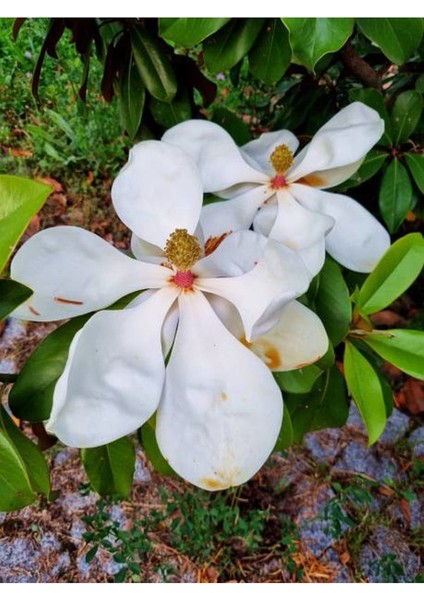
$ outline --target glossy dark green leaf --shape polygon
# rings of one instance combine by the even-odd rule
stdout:
[[[360,185],[375,175],[382,167],[389,155],[387,151],[376,148],[370,151],[356,173],[348,180],[341,185],[341,189],[348,189]]]
[[[191,48],[199,43],[223,27],[231,18],[160,18],[159,23],[159,34],[166,40],[182,46],[186,48]]]
[[[407,166],[420,192],[424,194],[424,155],[416,153],[405,153],[405,158]]]
[[[120,114],[122,125],[132,139],[134,138],[139,128],[142,118],[145,100],[145,89],[138,70],[135,64],[132,63],[132,55],[127,68],[122,69],[119,81],[119,93],[120,91],[119,102]]]
[[[405,236],[396,241],[383,256],[373,271],[367,278],[360,289],[356,300],[362,313],[371,314],[381,310],[386,307],[408,289],[420,273],[424,265],[424,240],[422,234],[414,233]]]
[[[206,39],[203,45],[206,66],[211,73],[216,73],[220,71],[226,71],[238,63],[249,51],[253,45],[264,23],[264,19],[258,18],[234,18],[215,34]]]
[[[152,464],[155,470],[159,473],[166,476],[175,476],[177,475],[163,456],[158,446],[155,433],[155,417],[153,417],[140,428],[140,440],[148,459]]]
[[[349,91],[349,96],[352,101],[359,101],[376,110],[382,119],[384,120],[385,126],[384,132],[380,141],[382,144],[391,145],[393,137],[392,128],[392,123],[385,103],[383,94],[378,90],[371,88],[354,88]]]
[[[421,18],[358,18],[357,22],[361,32],[379,47],[385,55],[388,58],[396,64],[400,65],[407,61],[417,49],[421,42],[423,31],[423,24]]]
[[[400,94],[397,98],[394,105],[391,116],[392,120],[393,140],[395,145],[405,142],[415,130],[419,122],[422,113],[424,102],[422,95],[417,91],[411,89]]]
[[[351,34],[354,26],[354,19],[350,18],[282,18],[283,22],[289,31],[290,41],[294,56],[302,64],[312,71],[317,63],[324,55],[339,50],[345,43]]]
[[[389,362],[408,374],[415,378],[424,379],[424,333],[416,330],[400,330],[385,330],[380,332],[376,331],[363,336],[362,339],[376,352],[385,360]]]
[[[85,470],[91,485],[96,492],[102,496],[107,496],[118,495],[122,497],[127,497],[131,490],[135,466],[135,452],[133,443],[126,437],[124,437],[106,445],[96,448],[82,449],[81,454]]]
[[[142,81],[149,92],[156,99],[166,102],[171,102],[177,91],[177,81],[169,59],[159,45],[156,39],[146,30],[141,28],[131,30],[131,43],[135,62]]]
[[[18,282],[11,280],[0,280],[0,321],[4,319],[16,308],[31,296],[33,292],[31,289]]]
[[[223,107],[219,107],[214,110],[212,120],[226,130],[233,138],[237,145],[243,145],[252,139],[248,125],[239,117],[233,112]]]
[[[31,219],[41,208],[52,190],[51,186],[46,185],[29,179],[8,175],[0,175],[0,273],[2,272],[15,247],[28,225]]]
[[[413,206],[413,197],[411,180],[406,169],[398,158],[394,158],[389,164],[385,170],[382,180],[379,193],[379,205],[382,217],[387,225],[389,231],[392,233],[396,232]]]
[[[31,486],[25,466],[16,449],[6,432],[0,429],[0,511],[12,511],[20,509],[35,501],[37,497]]]
[[[334,348],[331,342],[329,342],[329,345],[327,350],[324,356],[319,359],[314,365],[315,366],[321,369],[327,369],[331,367],[335,364],[335,353]]]
[[[174,99],[168,104],[152,98],[149,105],[150,110],[155,121],[163,127],[167,129],[185,120],[191,119],[192,111],[189,93],[187,88],[182,85]]]
[[[386,422],[386,410],[382,387],[376,372],[368,361],[352,343],[348,342],[346,344],[344,358],[344,371],[347,384],[349,391],[357,406],[368,432],[369,444],[373,444],[380,437],[384,430]]]
[[[335,347],[343,340],[348,331],[352,317],[352,311],[349,291],[342,275],[340,267],[331,259],[327,257],[323,268],[320,274],[318,291],[315,297],[315,308],[325,327],[330,340]]]
[[[0,427],[7,436],[15,448],[25,466],[31,486],[34,492],[38,492],[43,494],[48,497],[50,492],[50,485],[49,468],[43,455],[36,445],[23,434],[14,423],[4,408],[0,406]]]
[[[312,365],[292,371],[280,372],[273,372],[274,378],[282,391],[297,394],[301,394],[308,393],[312,388],[317,378],[322,374],[322,370],[314,365]]]
[[[249,68],[251,73],[260,80],[270,86],[280,80],[290,64],[291,58],[291,48],[289,42],[287,29],[283,25],[280,19],[268,19],[265,24],[255,43],[249,53]]]
[[[273,450],[273,452],[279,452],[291,446],[293,442],[293,429],[289,410],[285,407],[284,412],[282,425],[279,433],[277,441]]]
[[[417,79],[415,85],[415,89],[422,94],[424,94],[424,73],[422,73]]]
[[[324,372],[316,381],[311,391],[306,394],[284,394],[284,401],[290,413],[293,431],[293,439],[296,443],[301,441],[306,432],[329,427],[340,427],[346,422],[349,410],[345,383],[337,368],[334,366]]]

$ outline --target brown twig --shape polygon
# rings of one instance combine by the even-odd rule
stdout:
[[[382,80],[381,75],[374,70],[366,61],[359,56],[349,40],[342,49],[341,52],[341,57],[344,64],[356,78],[360,80],[365,86],[381,90],[382,84]]]

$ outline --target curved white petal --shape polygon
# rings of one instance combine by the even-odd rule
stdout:
[[[128,257],[97,236],[81,228],[68,226],[61,226],[42,231],[29,239],[18,251],[11,264],[11,277],[34,290],[33,296],[13,313],[14,317],[36,321],[44,321],[66,319],[106,307],[127,294],[145,288],[159,288],[166,284],[169,277],[169,270],[158,265],[146,264]]]
[[[326,248],[326,238],[323,237],[314,244],[306,248],[299,250],[298,253],[305,265],[312,278],[319,273],[324,265],[325,260]]]
[[[240,184],[236,184],[224,189],[217,191],[214,193],[217,197],[225,199],[230,199],[235,198],[241,195],[241,194],[245,194],[257,188],[258,185],[262,185],[264,184],[252,183],[242,183]]]
[[[202,294],[183,294],[179,297],[180,313],[180,323],[167,371],[164,394],[157,415],[156,435],[161,452],[178,474],[193,484],[204,489],[214,491],[242,484],[254,475],[267,459],[275,444],[281,425],[283,406],[281,394],[269,371],[258,358],[241,344],[226,330]]]
[[[371,272],[390,245],[390,236],[377,219],[356,201],[344,195],[326,192],[297,184],[292,186],[294,196],[307,208],[329,215],[335,219],[335,225],[326,238],[326,251],[341,264],[351,270],[366,273]]]
[[[120,172],[114,182],[111,191],[113,203],[118,216],[137,236],[163,249],[170,234],[177,228],[187,229],[189,233],[194,233],[199,219],[203,196],[200,175],[192,159],[184,152],[176,146],[156,141],[145,141],[138,144],[131,149],[128,162]]]
[[[294,155],[298,148],[299,142],[296,136],[288,130],[280,130],[273,132],[264,132],[260,137],[249,142],[239,148],[247,161],[254,161],[250,163],[253,167],[256,163],[258,169],[270,175],[274,175],[274,170],[270,162],[270,157],[275,148],[279,145],[284,145],[288,147]]]
[[[204,189],[205,192],[218,192],[239,183],[266,183],[270,177],[251,167],[245,160],[231,136],[220,126],[210,121],[194,120],[189,120],[174,126],[165,133],[162,140],[170,144],[174,144],[185,151],[194,159],[200,170]]]
[[[98,313],[92,317],[78,334],[72,346],[65,371],[55,389],[52,413],[46,428],[69,446],[85,448],[99,446],[113,441],[133,431],[143,424],[156,410],[163,388],[165,368],[161,345],[161,330],[165,316],[178,294],[177,290],[169,286],[158,291],[137,307],[120,311],[107,311]]]
[[[299,255],[278,242],[269,240],[264,249],[263,254],[254,268],[250,271],[237,277],[207,278],[199,278],[195,280],[195,287],[203,291],[216,294],[225,298],[234,304],[239,312],[245,329],[245,336],[249,340],[265,333],[278,321],[278,314],[282,306],[305,292],[309,285],[310,277]]]
[[[380,138],[384,130],[384,122],[379,116],[377,112],[360,102],[354,102],[343,109],[318,130],[311,141],[299,154],[295,159],[293,167],[287,172],[287,181],[292,182],[311,174],[318,172],[345,166],[361,160]]]
[[[253,269],[261,257],[267,244],[267,238],[253,231],[238,231],[227,236],[211,254],[197,262],[191,271],[198,277],[206,277],[239,276]]]
[[[322,189],[335,186],[349,179],[359,168],[365,158],[365,154],[361,159],[348,165],[339,167],[332,169],[314,172],[302,178],[301,182],[310,186]]]
[[[256,186],[255,189],[230,200],[225,200],[204,206],[201,211],[200,222],[206,241],[211,237],[220,236],[225,233],[248,229],[251,225],[258,209],[274,192],[267,186]]]
[[[133,233],[131,239],[131,250],[133,254],[138,260],[151,263],[158,264],[167,260],[164,251],[160,247],[150,243],[140,238]]]
[[[259,356],[272,371],[286,371],[300,368],[315,362],[324,355],[328,348],[328,338],[324,326],[317,315],[297,301],[293,301],[283,307],[278,323],[264,336],[254,339],[247,344],[249,349]]]

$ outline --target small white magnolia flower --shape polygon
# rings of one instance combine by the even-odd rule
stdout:
[[[78,333],[72,342],[65,370],[56,386],[48,429],[70,446],[93,447],[108,443],[137,429],[158,409],[156,434],[160,449],[175,471],[193,484],[209,490],[222,489],[247,481],[262,465],[274,447],[280,429],[283,410],[281,394],[268,367],[226,329],[218,315],[236,309],[230,319],[249,345],[251,338],[259,339],[281,319],[281,308],[308,289],[309,279],[301,259],[291,250],[252,231],[239,232],[203,246],[198,224],[202,203],[202,186],[195,164],[181,149],[164,143],[151,141],[138,144],[130,153],[130,159],[113,184],[112,197],[118,216],[134,231],[133,249],[141,259],[149,253],[149,262],[126,257],[96,235],[74,226],[50,228],[32,237],[17,253],[11,264],[11,276],[35,290],[33,296],[13,313],[16,317],[41,321],[69,318],[103,308],[130,292],[145,290],[126,309],[97,312]],[[301,361],[312,352],[305,343],[303,353],[292,340],[281,338],[272,348],[265,347],[261,355],[270,362],[277,360],[275,353],[294,353],[286,362]],[[299,303],[291,303],[288,330],[298,330],[301,338],[305,336],[305,324],[314,320]],[[325,352],[326,338],[323,333],[318,351]],[[166,372],[164,358],[173,347]]]
[[[358,101],[342,110],[319,129],[309,144],[295,157],[300,142],[287,130],[267,133],[239,148],[225,130],[212,122],[193,120],[176,125],[165,133],[163,140],[181,147],[192,156],[199,166],[205,191],[231,200],[227,202],[218,202],[205,207],[200,221],[206,237],[219,235],[223,231],[248,229],[253,224],[254,230],[279,241],[299,252],[312,276],[321,270],[325,257],[325,250],[341,264],[354,271],[370,272],[390,245],[389,235],[380,223],[356,201],[344,195],[321,191],[345,181],[357,170],[367,153],[383,134],[384,123],[376,112]]]

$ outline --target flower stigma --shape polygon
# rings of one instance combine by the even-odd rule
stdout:
[[[194,275],[190,272],[190,268],[202,257],[202,250],[197,237],[188,233],[186,229],[176,229],[170,236],[167,241],[164,250],[167,259],[176,267],[177,271],[173,279],[176,285],[182,288],[190,288],[194,280]]]

